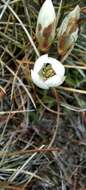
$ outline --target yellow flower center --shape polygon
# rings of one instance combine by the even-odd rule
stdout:
[[[42,69],[40,75],[44,78],[42,79],[46,80],[51,77],[55,75],[55,71],[52,69],[51,65],[47,63]]]

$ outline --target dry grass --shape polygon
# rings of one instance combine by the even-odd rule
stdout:
[[[81,20],[79,37],[73,50],[66,60],[63,63],[66,69],[66,79],[64,84],[58,88],[49,90],[49,91],[38,89],[32,82],[30,76],[30,70],[33,66],[35,60],[40,54],[37,42],[35,36],[35,30],[38,12],[41,6],[43,1],[35,0],[31,1],[23,0],[1,0],[0,3],[0,190],[55,190],[86,190],[86,112],[86,47],[86,4],[85,0],[79,1],[81,0],[71,1],[63,0],[61,15],[59,22],[59,24],[66,13],[70,12],[75,5],[79,4],[81,8]],[[48,53],[53,57],[58,58],[57,49],[57,35]],[[57,1],[53,1],[56,11],[58,10],[59,4]]]

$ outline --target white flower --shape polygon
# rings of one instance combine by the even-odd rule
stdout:
[[[37,21],[36,34],[37,39],[39,43],[39,46],[42,51],[46,51],[49,47],[51,44],[53,40],[55,35],[56,21],[56,17],[54,8],[52,2],[52,0],[45,0],[45,1],[42,6],[39,13]]]
[[[78,25],[78,21],[80,17],[80,7],[77,5],[74,10],[69,13],[64,19],[59,29],[58,34],[58,51],[60,55],[65,55],[70,48],[72,51],[72,47],[73,48],[76,41],[78,37],[79,28]]]
[[[57,60],[51,57],[47,57],[49,56],[46,54],[41,56],[36,60],[36,61],[34,65],[34,67],[32,71],[31,69],[31,74],[32,80],[35,84],[36,85],[40,88],[45,89],[49,89],[51,87],[56,87],[62,84],[65,78],[64,76],[65,70],[64,66]]]

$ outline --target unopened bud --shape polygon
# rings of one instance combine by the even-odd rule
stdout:
[[[71,52],[70,50],[72,50],[76,41],[78,37],[79,28],[78,23],[80,16],[80,7],[77,5],[74,10],[69,13],[64,19],[59,29],[58,34],[58,52],[62,57],[66,54],[67,54],[68,51]]]
[[[40,10],[38,17],[36,31],[36,36],[39,44],[40,50],[46,52],[50,46],[55,36],[56,21],[56,17],[54,8],[51,0],[46,0],[43,4]]]

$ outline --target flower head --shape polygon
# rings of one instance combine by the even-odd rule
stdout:
[[[72,47],[73,48],[76,41],[78,37],[78,33],[79,29],[78,25],[78,21],[80,17],[80,7],[77,5],[74,10],[69,13],[64,19],[59,29],[58,34],[58,53],[63,56],[71,49],[72,51]]]
[[[40,46],[41,51],[47,51],[51,44],[53,40],[55,35],[56,21],[56,17],[54,8],[52,2],[52,0],[45,0],[45,1],[42,6],[39,13],[37,23],[36,32],[36,36],[39,43],[39,48]]]
[[[34,67],[32,71],[31,69],[31,74],[32,80],[35,84],[36,85],[40,88],[45,89],[49,89],[51,87],[56,87],[62,84],[65,78],[64,76],[65,70],[64,66],[57,60],[51,57],[47,57],[49,56],[46,54],[41,56],[36,60],[36,61],[34,65]]]

